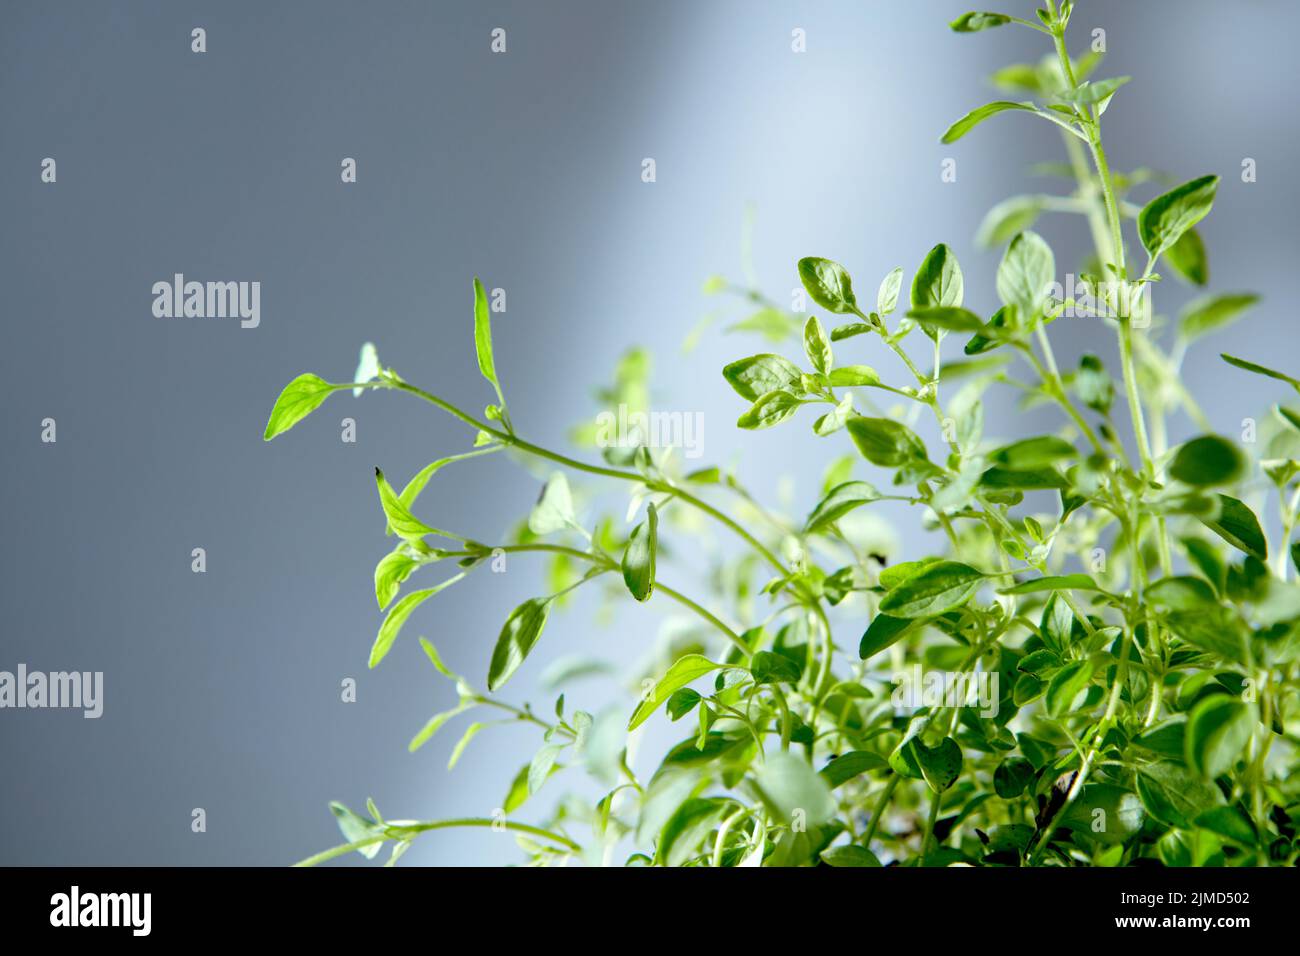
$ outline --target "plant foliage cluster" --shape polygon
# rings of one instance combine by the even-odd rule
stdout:
[[[292,427],[337,390],[404,391],[461,420],[475,435],[472,449],[434,461],[399,488],[376,470],[378,499],[395,546],[375,567],[376,598],[385,615],[369,657],[380,664],[417,608],[499,554],[538,553],[547,563],[548,590],[511,611],[476,680],[451,673],[427,639],[422,646],[459,701],[415,734],[412,751],[461,714],[471,715],[450,764],[493,719],[536,725],[540,749],[505,787],[504,817],[429,821],[395,820],[333,804],[346,843],[306,862],[391,848],[391,863],[423,832],[453,825],[512,829],[528,861],[688,865],[1292,865],[1295,861],[1298,586],[1292,579],[1300,550],[1290,542],[1300,503],[1300,410],[1282,403],[1271,410],[1254,445],[1217,435],[1178,375],[1187,348],[1239,318],[1256,300],[1244,293],[1203,295],[1173,321],[1150,309],[1159,268],[1199,287],[1209,280],[1205,246],[1196,228],[1214,203],[1218,177],[1202,175],[1136,206],[1128,197],[1159,176],[1109,169],[1101,120],[1128,77],[1093,79],[1100,56],[1070,56],[1064,37],[1074,4],[1049,0],[1032,21],[994,13],[966,13],[950,26],[965,34],[1013,24],[1046,35],[1053,49],[1042,61],[999,70],[993,82],[1016,97],[974,108],[942,136],[952,143],[998,113],[1020,113],[1059,127],[1068,161],[1039,170],[1071,178],[1068,194],[1014,196],[989,213],[977,241],[1006,248],[995,278],[1000,307],[986,318],[964,301],[962,269],[949,245],[935,245],[910,277],[895,267],[869,298],[840,263],[812,256],[798,262],[799,279],[820,312],[801,325],[802,354],[757,353],[728,364],[722,374],[743,402],[739,428],[794,427],[810,410],[812,430],[836,446],[820,497],[799,521],[763,506],[728,469],[684,470],[673,456],[645,448],[607,449],[597,465],[528,442],[514,427],[496,371],[487,294],[474,280],[474,333],[479,369],[496,394],[481,418],[403,379],[366,348],[354,382],[336,384],[305,374],[284,388],[265,431],[268,440]],[[502,696],[569,592],[599,578],[636,602],[671,602],[696,621],[613,718],[566,708],[563,696],[544,714]],[[421,496],[438,469],[505,449],[553,468],[536,505],[509,541],[487,542],[426,523]],[[859,519],[885,499],[913,504],[941,552],[892,565],[873,549]],[[1057,407],[1061,430],[999,445],[983,440],[982,394],[993,386],[1018,390],[1025,406]],[[1054,297],[1055,254],[1031,225],[1052,212],[1078,215],[1096,245],[1074,297]],[[713,529],[739,545],[693,593],[662,580],[657,555],[673,540]],[[912,666],[996,688],[991,708],[943,697],[918,708],[895,706],[891,676]],[[1048,334],[1057,318],[1083,310],[1118,340],[1118,377],[1094,354],[1060,365]],[[566,473],[627,487],[632,521],[611,515],[585,524]],[[646,777],[633,773],[627,748],[648,721],[672,722],[682,736]],[[585,772],[602,785],[600,800],[565,797],[544,811],[537,796],[554,774]],[[632,352],[603,401],[646,406],[646,356]],[[752,290],[738,290],[763,306],[755,325],[777,339],[795,320]],[[911,377],[893,383],[857,359],[894,353]],[[1300,379],[1226,354],[1228,364],[1300,391]],[[1281,536],[1273,552],[1256,510],[1276,496]],[[1170,447],[1165,423],[1183,415],[1198,435]],[[950,335],[965,341],[962,360],[943,364],[940,345]],[[918,416],[933,417],[943,441],[928,444],[914,428]],[[446,567],[439,583],[412,588],[411,581]],[[552,676],[563,687],[589,664]]]

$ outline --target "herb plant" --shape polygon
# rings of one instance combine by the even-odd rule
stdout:
[[[606,448],[598,465],[529,442],[515,426],[496,373],[487,294],[474,280],[474,333],[479,369],[496,394],[481,418],[381,367],[369,346],[353,383],[300,375],[278,397],[265,432],[268,440],[291,428],[337,390],[403,391],[462,421],[474,437],[473,448],[434,461],[398,489],[377,469],[378,500],[396,545],[375,568],[376,600],[386,613],[369,657],[378,666],[422,603],[502,555],[537,553],[549,562],[549,589],[509,613],[479,676],[452,674],[427,639],[420,643],[459,701],[414,735],[412,751],[461,714],[474,714],[451,761],[496,717],[537,726],[538,754],[504,786],[501,812],[480,818],[412,822],[331,805],[346,842],[305,862],[391,848],[391,863],[424,831],[476,825],[513,831],[527,861],[729,866],[1030,865],[1278,865],[1295,863],[1297,633],[1300,593],[1288,566],[1300,553],[1290,542],[1300,506],[1300,410],[1276,405],[1253,444],[1216,435],[1178,374],[1186,349],[1241,316],[1256,300],[1246,293],[1202,296],[1170,322],[1152,308],[1158,267],[1197,286],[1207,283],[1206,248],[1195,226],[1211,211],[1219,178],[1201,175],[1139,206],[1129,200],[1153,175],[1112,171],[1102,139],[1102,118],[1128,78],[1091,79],[1101,57],[1069,55],[1065,35],[1075,4],[1048,0],[1035,20],[971,12],[950,25],[963,34],[1014,24],[1044,35],[1053,49],[1041,62],[999,70],[994,83],[1024,98],[987,103],[957,120],[942,137],[949,144],[1001,112],[1053,123],[1062,133],[1072,192],[1011,198],[989,213],[978,241],[1006,247],[995,281],[1001,306],[987,318],[964,302],[962,271],[950,246],[935,245],[905,285],[903,269],[889,271],[869,301],[838,262],[812,256],[797,263],[800,281],[822,314],[802,324],[803,355],[751,354],[722,370],[744,403],[740,429],[789,427],[811,409],[813,431],[834,445],[822,495],[799,522],[761,504],[730,471],[711,466],[687,472],[674,456],[644,447]],[[632,601],[675,604],[698,625],[670,644],[612,721],[558,702],[543,714],[508,697],[510,677],[535,649],[564,595],[601,578]],[[421,493],[439,468],[505,450],[552,468],[535,508],[510,541],[490,542],[426,523]],[[861,532],[862,509],[885,499],[911,503],[940,552],[890,565]],[[1026,405],[1055,405],[1061,430],[998,445],[982,440],[982,393],[993,386],[1018,389]],[[1045,211],[1079,215],[1096,250],[1069,293],[1060,292],[1053,250],[1030,227]],[[733,540],[713,575],[690,586],[660,578],[660,544],[713,530]],[[1049,327],[1065,316],[1079,316],[1118,341],[1118,381],[1095,354],[1064,365],[1053,353]],[[611,514],[583,524],[567,474],[626,488],[635,524]],[[648,721],[676,722],[683,740],[636,774],[627,746]],[[587,772],[602,787],[600,799],[564,798],[547,813],[536,796],[558,772]],[[630,353],[604,403],[645,407],[645,355]],[[1281,536],[1273,556],[1255,506],[1276,493]],[[940,694],[900,704],[896,675],[911,672]],[[1231,371],[1266,376],[1300,391],[1300,379],[1226,354]],[[892,351],[911,377],[892,383],[864,363]],[[739,290],[764,306],[768,333],[794,320],[752,290]],[[1181,415],[1194,437],[1171,447],[1166,422]],[[944,363],[940,344],[953,335],[965,340],[963,359]],[[440,582],[410,590],[409,580],[446,568]],[[934,418],[940,440],[923,440],[918,419]]]

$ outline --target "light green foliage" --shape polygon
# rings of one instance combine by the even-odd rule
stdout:
[[[1273,409],[1219,411],[1261,421],[1258,442],[1217,434],[1178,373],[1184,351],[1246,315],[1258,298],[1247,292],[1197,294],[1175,324],[1134,304],[1156,299],[1158,269],[1199,287],[1209,280],[1207,236],[1198,231],[1216,198],[1217,176],[1203,176],[1157,195],[1150,170],[1112,171],[1102,139],[1102,115],[1126,102],[1128,77],[1092,78],[1101,55],[1070,56],[1064,33],[1074,4],[1051,1],[1032,18],[973,11],[950,23],[962,35],[1014,25],[1049,41],[1043,58],[998,70],[993,84],[1013,97],[976,108],[944,133],[944,143],[995,128],[1012,111],[1056,126],[1070,161],[1035,168],[1073,181],[1061,194],[1021,194],[997,205],[979,230],[979,244],[1006,247],[995,274],[971,289],[997,288],[997,301],[968,301],[956,244],[937,243],[914,271],[903,307],[904,271],[885,261],[862,272],[884,277],[872,302],[857,297],[849,267],[822,257],[801,258],[794,270],[818,314],[793,314],[755,288],[709,279],[710,296],[736,295],[750,313],[728,332],[759,333],[770,345],[723,368],[743,429],[810,428],[799,440],[825,443],[826,480],[782,509],[765,506],[730,469],[641,448],[605,448],[599,464],[535,445],[514,432],[502,400],[485,291],[476,279],[472,312],[479,369],[496,395],[483,420],[379,367],[369,348],[357,383],[418,397],[465,424],[477,450],[440,459],[414,476],[400,495],[377,473],[385,524],[400,538],[375,567],[376,601],[387,610],[370,662],[417,653],[396,638],[440,589],[490,563],[542,561],[543,593],[507,614],[484,609],[475,668],[488,667],[485,693],[452,671],[424,639],[440,703],[411,749],[473,710],[449,763],[471,742],[488,748],[495,723],[521,723],[537,732],[536,757],[501,776],[504,816],[401,823],[332,806],[346,843],[305,862],[393,846],[392,862],[419,835],[448,826],[506,827],[532,864],[624,861],[636,865],[1295,865],[1297,856],[1300,586],[1295,582],[1300,481],[1300,377],[1229,354],[1223,375],[1261,375],[1280,392]],[[441,467],[503,448],[537,462],[541,494],[514,534],[494,543],[430,526],[411,512],[427,482]],[[646,646],[648,660],[625,679],[617,706],[577,710],[593,675],[611,673],[563,646],[574,627],[562,601],[582,586],[619,605],[619,628],[604,637]],[[1058,428],[985,437],[984,396],[998,386],[1057,416]],[[497,695],[520,667],[545,655],[562,695],[543,715]],[[306,374],[284,389],[265,431],[268,439],[290,429],[340,386]],[[600,408],[648,408],[648,356],[633,350],[620,365]],[[1049,332],[1068,311],[1094,328],[1093,352],[1056,356]],[[1083,263],[1059,263],[1043,234],[1080,223],[1096,247]],[[915,509],[902,555],[878,529],[884,501]],[[904,671],[944,679],[937,695],[898,699],[894,677]],[[643,732],[672,728],[678,742],[665,752],[632,745]],[[1062,268],[1085,282],[1069,302],[1052,297]],[[453,519],[462,509],[425,493],[419,512]],[[458,572],[435,585],[402,590],[447,560]],[[653,618],[675,616],[674,638],[651,647]],[[579,776],[600,782],[601,798],[576,797]],[[608,510],[589,487],[630,493]]]

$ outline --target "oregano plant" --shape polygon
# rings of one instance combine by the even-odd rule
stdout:
[[[950,23],[958,33],[1027,28],[1046,42],[1043,59],[998,70],[993,82],[1011,98],[980,105],[948,127],[943,143],[978,134],[985,123],[1044,121],[1058,128],[1066,160],[1041,168],[1069,179],[1060,193],[1013,196],[991,210],[975,241],[1004,250],[996,275],[997,303],[969,301],[955,248],[939,242],[910,273],[888,261],[868,271],[812,255],[797,262],[797,275],[816,311],[802,322],[755,290],[712,279],[708,292],[734,291],[761,310],[748,326],[767,335],[773,351],[740,357],[721,371],[736,396],[739,429],[811,428],[828,450],[824,487],[795,514],[763,504],[727,467],[688,468],[669,449],[604,442],[601,459],[533,444],[512,417],[497,373],[487,292],[473,280],[473,327],[478,366],[493,395],[482,415],[405,380],[367,346],[353,381],[332,383],[309,373],[291,381],[274,405],[264,437],[281,436],[339,390],[404,392],[465,424],[467,444],[400,483],[376,468],[377,516],[394,543],[374,569],[381,622],[368,661],[379,666],[439,592],[505,556],[532,554],[547,563],[537,596],[503,613],[476,674],[454,674],[426,638],[419,641],[453,704],[413,732],[411,751],[454,723],[462,734],[449,763],[502,720],[536,727],[537,756],[503,778],[500,813],[449,820],[386,819],[376,806],[331,805],[345,842],[304,862],[389,850],[390,864],[428,830],[475,826],[513,831],[523,862],[711,866],[871,866],[1292,865],[1296,860],[1295,728],[1300,587],[1294,582],[1300,466],[1300,377],[1227,353],[1223,373],[1274,379],[1282,401],[1263,415],[1256,442],[1217,434],[1179,374],[1187,350],[1244,316],[1257,296],[1238,292],[1203,294],[1173,318],[1156,309],[1160,281],[1208,284],[1207,248],[1197,228],[1213,208],[1219,179],[1209,174],[1159,188],[1156,173],[1110,168],[1102,120],[1129,77],[1098,77],[1100,54],[1072,55],[1065,35],[1075,4],[1048,0],[1033,19],[974,11]],[[570,592],[587,586],[618,600],[670,607],[693,622],[661,646],[651,673],[631,675],[623,708],[575,708],[587,662],[563,658],[550,632]],[[539,499],[507,540],[487,540],[457,527],[427,488],[439,469],[504,450],[543,466]],[[1060,428],[1002,443],[984,439],[983,395],[991,388],[1012,389],[1027,407],[1054,407]],[[881,501],[906,503],[917,519],[908,540],[935,543],[934,551],[898,563],[882,553],[863,518]],[[1095,249],[1068,285],[1051,246],[1031,227],[1058,212],[1086,228]],[[1116,342],[1117,369],[1090,353],[1063,362],[1052,350],[1053,324],[1082,321]],[[545,645],[560,698],[540,711],[512,696],[511,676]],[[681,582],[660,555],[698,535],[725,539],[712,574]],[[601,404],[646,409],[647,356],[630,352]],[[652,760],[635,747],[649,723],[678,727],[680,742]],[[627,512],[601,514],[586,489],[593,485],[627,492]],[[596,781],[601,797],[554,796],[577,774]],[[907,374],[894,380],[874,368],[889,355]]]

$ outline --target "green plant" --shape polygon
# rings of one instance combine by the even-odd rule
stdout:
[[[594,465],[528,442],[514,428],[495,369],[486,294],[474,280],[474,328],[479,367],[497,397],[480,418],[382,368],[368,349],[354,382],[332,384],[308,374],[289,383],[270,414],[267,440],[290,428],[338,389],[403,391],[436,406],[474,430],[474,449],[433,462],[398,491],[376,471],[380,504],[397,545],[375,568],[377,603],[388,611],[369,658],[378,665],[418,606],[474,569],[510,554],[536,552],[548,558],[549,591],[509,614],[479,682],[456,676],[422,638],[433,667],[455,684],[459,703],[432,719],[410,743],[415,750],[453,717],[472,710],[538,726],[541,749],[510,783],[501,818],[398,822],[332,805],[346,842],[305,862],[392,846],[394,861],[421,832],[459,825],[512,829],[532,863],[570,859],[673,865],[1122,865],[1145,859],[1176,865],[1294,864],[1296,649],[1300,594],[1287,565],[1300,502],[1300,411],[1277,405],[1252,463],[1239,443],[1216,435],[1178,374],[1186,347],[1239,317],[1256,299],[1239,293],[1200,298],[1168,325],[1151,308],[1159,263],[1196,286],[1207,282],[1206,248],[1194,227],[1211,209],[1218,178],[1201,176],[1136,207],[1126,196],[1155,175],[1110,170],[1100,121],[1126,77],[1090,80],[1100,56],[1070,57],[1064,37],[1074,3],[1047,1],[1036,22],[993,13],[967,13],[950,26],[961,33],[1017,24],[1050,37],[1054,51],[1039,63],[1000,70],[994,83],[1033,99],[988,103],[955,122],[942,139],[951,143],[996,113],[1020,112],[1060,127],[1075,187],[1068,196],[1016,196],[991,211],[978,241],[1007,246],[996,276],[1001,307],[987,320],[964,304],[962,272],[950,247],[936,245],[913,276],[905,307],[902,268],[889,272],[869,306],[837,262],[803,258],[798,276],[817,307],[845,320],[828,331],[815,315],[801,329],[807,367],[773,352],[728,364],[724,377],[748,405],[737,425],[769,429],[814,406],[813,431],[856,452],[829,465],[821,498],[798,523],[760,504],[730,472],[713,466],[686,472],[672,454],[609,447]],[[698,625],[662,645],[641,693],[612,718],[566,709],[563,694],[545,717],[498,696],[569,592],[600,578],[634,601],[678,604]],[[552,468],[538,503],[510,541],[489,543],[426,524],[413,512],[438,468],[505,449]],[[889,565],[861,524],[865,506],[888,499],[916,506],[945,552]],[[996,384],[1021,391],[1026,406],[1053,404],[1064,417],[1061,432],[995,445],[983,441],[982,393]],[[1056,294],[1054,252],[1030,227],[1046,211],[1081,215],[1097,247],[1072,295]],[[713,573],[681,591],[660,579],[659,540],[708,534],[715,527],[743,550],[723,552]],[[1076,312],[1115,331],[1120,361],[1119,385],[1094,354],[1063,370],[1050,346],[1050,324]],[[626,534],[616,516],[582,524],[565,472],[623,485],[642,519]],[[605,789],[599,801],[567,798],[534,826],[511,818],[565,762],[585,768]],[[649,721],[678,721],[690,728],[646,778],[632,772],[625,736]],[[645,408],[647,357],[632,352],[601,403]],[[1263,498],[1256,466],[1279,498],[1281,539],[1272,563],[1263,526],[1242,497]],[[752,289],[739,289],[762,309],[750,326],[779,340],[793,318]],[[911,379],[892,385],[871,366],[839,362],[849,348],[865,356],[893,352]],[[894,676],[916,668],[933,694],[918,708],[900,706]],[[448,562],[457,568],[438,585],[397,595],[413,574]],[[1170,448],[1165,422],[1180,412],[1203,434]],[[856,654],[839,655],[831,618],[862,630]],[[852,475],[861,460],[893,477],[890,494]],[[1300,388],[1299,379],[1226,355],[1231,366]],[[962,361],[943,363],[941,343],[953,334],[967,337]],[[917,418],[933,417],[942,440],[926,444]],[[466,729],[455,759],[486,723]],[[1137,246],[1125,240],[1125,220],[1136,220]],[[868,396],[880,393],[896,406],[880,410]]]

